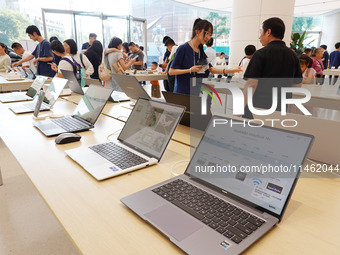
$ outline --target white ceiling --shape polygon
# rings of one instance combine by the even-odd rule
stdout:
[[[295,10],[294,12],[295,16],[315,16],[320,15],[337,10],[340,10],[340,0],[295,0]],[[232,0],[175,0],[175,1],[186,4],[193,5],[199,7],[215,10],[225,11],[230,12],[232,11]]]

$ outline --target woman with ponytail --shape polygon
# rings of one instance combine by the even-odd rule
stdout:
[[[235,69],[219,69],[212,67],[212,65],[208,63],[206,54],[203,49],[203,45],[211,38],[213,31],[213,25],[208,21],[199,18],[195,20],[192,33],[192,40],[178,47],[175,57],[170,67],[169,75],[175,75],[175,83],[174,92],[184,94],[197,94],[200,90],[196,88],[191,93],[190,90],[196,84],[191,85],[191,78],[195,77],[198,78],[203,78],[208,77],[209,73],[210,72],[214,74],[223,74],[240,72],[241,68],[239,67]]]

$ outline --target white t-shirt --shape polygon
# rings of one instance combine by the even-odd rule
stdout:
[[[58,73],[61,73],[61,69],[62,70],[74,71],[73,66],[72,64],[65,60],[61,59],[58,66]],[[66,56],[63,58],[67,58],[71,60],[71,62],[74,62],[71,56]]]
[[[208,60],[207,58],[208,62],[209,63],[213,66],[215,65],[216,53],[216,51],[211,47],[207,47],[205,51],[206,56],[207,54]]]
[[[241,61],[242,71],[237,74],[235,74],[235,77],[239,78],[243,78],[244,76],[244,74],[250,61],[250,59],[246,58],[245,58]]]
[[[215,58],[215,65],[219,66],[223,65],[222,66],[226,65],[226,62],[225,58],[222,58],[222,60],[219,56]]]
[[[80,56],[80,52],[77,52],[73,57],[76,62],[81,65],[81,66],[84,70],[85,74],[88,76],[92,75],[94,73],[94,69],[92,64],[88,59],[86,55],[82,53],[82,59],[85,66],[83,66]]]
[[[11,66],[11,61],[10,57],[6,54],[5,55],[1,56],[3,55],[0,55],[0,71],[5,71],[7,67],[7,66]]]
[[[22,66],[28,66],[31,70],[35,70],[33,69],[35,68],[33,64],[33,60],[29,60],[31,61],[24,62],[23,61]],[[22,55],[22,59],[27,58],[25,57],[29,56],[33,54],[29,51],[27,50],[26,49]]]
[[[177,50],[179,46],[175,45],[174,45],[171,50],[171,52],[168,59],[170,60],[168,61],[172,61]]]

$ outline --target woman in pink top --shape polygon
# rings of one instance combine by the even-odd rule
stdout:
[[[322,60],[323,54],[323,49],[321,48],[315,48],[314,50],[313,59],[312,57],[313,63],[312,68],[314,68],[317,74],[316,75],[316,83],[322,85],[323,83],[323,72],[324,68],[321,58]]]

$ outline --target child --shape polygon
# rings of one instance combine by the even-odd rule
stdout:
[[[151,91],[151,96],[156,98],[160,98],[161,96],[160,88],[159,83],[159,81],[158,80],[154,80],[149,82],[152,84]],[[151,66],[151,70],[146,70],[148,71],[157,72],[158,63],[156,62],[152,62]]]

